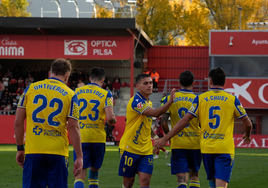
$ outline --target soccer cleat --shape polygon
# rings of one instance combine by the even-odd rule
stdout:
[[[168,158],[168,156],[170,152],[169,151],[165,154],[165,158]]]
[[[159,158],[159,157],[160,156],[156,155],[152,158],[156,159]]]
[[[167,163],[167,166],[171,167],[171,164],[169,163]]]

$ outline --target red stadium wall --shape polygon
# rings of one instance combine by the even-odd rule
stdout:
[[[209,46],[155,46],[148,49],[147,58],[148,62],[147,63],[147,67],[151,72],[155,68],[159,74],[161,79],[178,79],[179,74],[183,71],[188,70],[193,72],[196,80],[202,80],[207,77],[209,69]]]
[[[15,144],[14,129],[14,124],[15,116],[13,115],[1,115],[0,118],[1,125],[0,140],[0,144]],[[268,135],[252,135],[252,141],[248,144],[244,144],[243,141],[242,134],[240,135],[234,135],[234,142],[236,147],[241,148],[268,148]],[[121,116],[117,116],[116,119],[117,117],[118,123],[117,121],[114,131],[113,129],[113,134],[116,140],[116,141],[120,141],[121,138],[123,134],[125,126],[125,117]]]

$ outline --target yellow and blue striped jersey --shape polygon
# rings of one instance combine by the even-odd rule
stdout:
[[[108,107],[113,107],[113,98],[111,92],[103,89],[97,84],[93,83],[89,83],[89,84],[82,87],[76,89],[75,92],[77,94],[78,100],[79,110],[80,114],[79,123],[81,134],[81,143],[106,143],[105,120],[106,115],[105,108]]]
[[[222,89],[216,88],[211,88],[210,90],[200,95],[195,98],[191,107],[188,112],[195,116],[198,116],[200,122],[201,128],[201,152],[204,153],[234,154],[234,143],[233,139],[234,119],[234,115],[238,117],[239,119],[247,115],[245,110],[242,106],[238,98],[226,92]]]
[[[200,131],[199,122],[198,118],[193,118],[190,122],[186,127],[171,139],[171,149],[200,149]],[[184,117],[184,116],[188,111],[188,110],[192,105],[193,100],[197,96],[190,90],[182,89],[178,92],[176,92],[174,101],[173,103],[170,107],[168,111],[170,114],[171,123],[172,127],[173,128],[178,121]],[[163,103],[166,103],[170,98],[170,96],[167,96]]]
[[[150,117],[143,115],[144,111],[149,108],[152,107],[152,102],[143,97],[138,91],[136,95],[131,98],[128,103],[126,113],[126,125],[124,133],[120,141],[120,149],[122,149],[135,154],[142,155],[149,155],[153,154],[151,136],[151,131],[152,117]]]
[[[18,106],[20,108],[26,108],[26,123],[27,121],[26,130],[25,154],[34,154],[38,153],[43,154],[53,154],[67,156],[69,155],[68,147],[69,143],[67,133],[67,129],[66,125],[68,117],[78,120],[79,116],[77,101],[77,97],[74,92],[65,84],[61,80],[54,78],[50,78],[45,80],[34,83],[27,87],[21,97]]]

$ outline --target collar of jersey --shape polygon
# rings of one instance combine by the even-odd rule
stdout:
[[[182,89],[180,89],[179,92],[182,92],[193,93],[192,90]]]
[[[94,83],[90,83],[87,85],[94,85],[100,87],[98,84]]]
[[[139,96],[146,101],[148,100],[143,95],[138,92],[137,92],[137,95]],[[148,99],[149,100],[149,99]]]
[[[210,88],[210,90],[224,90],[221,88]]]
[[[63,83],[65,83],[63,81],[59,79],[54,77],[51,77],[47,79],[54,79]]]

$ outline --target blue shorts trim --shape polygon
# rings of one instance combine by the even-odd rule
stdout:
[[[229,183],[230,181],[231,176],[234,162],[234,156],[229,154],[203,154],[202,153],[204,166],[207,174],[207,180],[211,180],[214,179],[214,178],[223,180]]]
[[[102,165],[104,157],[105,151],[105,143],[82,143],[83,159],[83,168],[86,169],[86,168],[93,167],[97,169],[100,169]],[[77,157],[76,156],[75,151],[73,151],[74,161],[75,161]]]
[[[171,162],[171,173],[172,175],[176,175],[178,173],[182,173],[189,172],[190,170],[190,169],[194,172],[198,172],[200,168],[202,156],[201,155],[200,149],[195,150],[185,149],[172,149]]]
[[[67,188],[68,186],[67,182],[68,176],[68,172],[69,162],[67,157],[59,155],[45,154],[26,154],[25,157],[23,172],[23,188],[47,188],[45,187],[54,188],[58,187]]]
[[[148,174],[152,174],[153,170],[153,155],[139,155],[124,151],[124,152],[120,160],[119,171],[118,175],[120,176],[129,177],[134,177],[137,172],[143,172]]]

